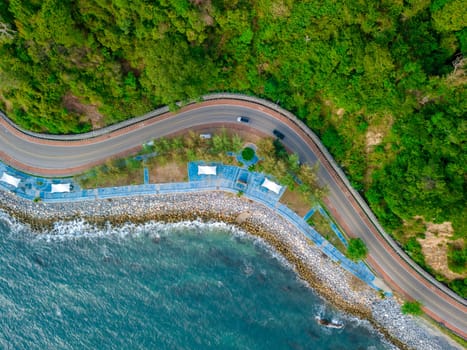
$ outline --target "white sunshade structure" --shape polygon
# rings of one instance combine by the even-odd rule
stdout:
[[[10,175],[5,172],[4,172],[0,180],[1,181],[5,182],[15,187],[16,188],[21,180],[21,179],[15,177]]]
[[[65,184],[52,184],[51,193],[62,192],[70,192],[71,188],[69,183]]]
[[[266,188],[271,191],[277,194],[279,194],[280,190],[283,187],[274,182],[269,180],[270,179],[265,178],[261,186]]]
[[[214,166],[198,166],[198,175],[216,175],[217,173],[216,168],[218,167]]]

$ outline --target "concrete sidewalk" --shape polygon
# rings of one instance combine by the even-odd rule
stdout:
[[[331,244],[327,241],[301,217],[279,201],[286,189],[283,185],[278,193],[269,190],[262,185],[266,177],[263,173],[251,172],[239,167],[219,163],[189,162],[188,166],[189,182],[155,184],[147,183],[140,185],[121,186],[84,190],[71,178],[42,178],[23,173],[0,162],[0,176],[4,171],[22,180],[16,188],[10,185],[0,181],[0,189],[12,192],[21,197],[30,200],[41,200],[45,202],[56,202],[79,201],[131,196],[179,193],[219,190],[234,193],[240,193],[250,199],[263,204],[273,210],[285,219],[294,225],[307,237],[325,254],[334,261],[376,290],[380,289],[380,284],[376,281],[375,276],[363,262],[354,262],[348,259]],[[72,187],[72,192],[51,193],[51,185],[60,183],[65,184],[70,183]],[[198,174],[198,169],[200,165],[216,166],[216,175],[208,175]],[[145,181],[149,182],[148,174],[145,173]]]

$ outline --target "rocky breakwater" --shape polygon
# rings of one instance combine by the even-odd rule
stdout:
[[[166,195],[138,196],[124,198],[58,203],[29,202],[6,192],[0,191],[0,208],[21,220],[30,224],[32,229],[39,232],[50,229],[56,222],[80,219],[99,225],[133,223],[141,223],[149,221],[176,222],[191,220],[210,221],[220,221],[234,225],[264,240],[290,262],[299,276],[309,284],[313,289],[340,309],[367,320],[398,348],[405,349],[441,350],[456,348],[453,344],[434,330],[422,325],[414,318],[401,314],[399,305],[392,299],[383,299],[372,289],[329,259],[292,224],[267,207],[247,199],[223,192],[212,192]]]

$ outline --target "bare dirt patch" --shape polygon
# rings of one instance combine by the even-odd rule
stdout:
[[[362,291],[363,291],[367,288],[368,288],[367,284],[358,278],[353,275],[350,275],[349,280],[349,286],[352,290],[357,292]]]
[[[379,132],[370,130],[366,132],[366,143],[367,151],[372,146],[374,146],[380,144],[382,141],[384,136],[383,132]]]
[[[366,115],[365,119],[369,125],[365,135],[366,141],[365,145],[366,147],[366,152],[369,153],[373,150],[374,146],[381,144],[384,138],[389,132],[393,124],[393,116],[388,114],[382,115]]]
[[[421,244],[426,263],[448,279],[467,278],[467,274],[461,274],[453,272],[449,269],[447,256],[448,250],[448,243],[453,244],[462,244],[463,239],[453,240],[451,238],[454,233],[451,222],[445,222],[441,224],[426,223],[427,230],[426,230],[424,239],[419,238],[418,240]]]
[[[290,16],[290,10],[288,6],[283,2],[285,1],[279,1],[273,3],[270,9],[271,13],[275,18],[282,17],[286,17]]]
[[[98,110],[98,106],[95,104],[83,104],[78,97],[68,92],[63,98],[63,104],[65,108],[69,111],[85,117],[91,122],[93,129],[97,129],[101,128],[105,126],[104,117]]]
[[[164,165],[159,165],[151,167],[149,174],[151,183],[159,183],[182,182],[187,181],[188,177],[188,173],[186,164],[179,164],[176,162],[170,162]]]
[[[463,58],[462,56],[458,56],[453,63],[454,69],[454,71],[447,77],[447,81],[451,84],[455,86],[462,85],[466,85],[467,83],[467,58]]]
[[[280,202],[287,206],[296,213],[300,216],[304,216],[311,209],[310,204],[306,203],[301,197],[301,196],[296,193],[295,193],[288,189],[286,189],[286,190],[282,197],[281,196]]]
[[[331,113],[333,117],[332,119],[334,122],[338,122],[342,120],[345,113],[346,112],[344,108],[338,107],[336,106],[332,100],[324,100],[323,102],[323,106],[327,111]]]

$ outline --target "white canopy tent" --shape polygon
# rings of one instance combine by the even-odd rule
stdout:
[[[70,183],[65,183],[67,184],[52,184],[52,186],[51,193],[58,192],[70,192],[71,190]]]
[[[21,179],[15,177],[10,175],[5,172],[4,171],[0,180],[1,181],[5,182],[15,187],[18,187],[18,185],[21,180]]]
[[[198,175],[216,175],[217,173],[216,169],[218,168],[215,166],[198,166]]]
[[[260,185],[262,186],[273,192],[277,194],[279,194],[280,190],[281,190],[282,186],[278,185],[277,183],[273,182],[266,178],[265,178],[262,184]]]

